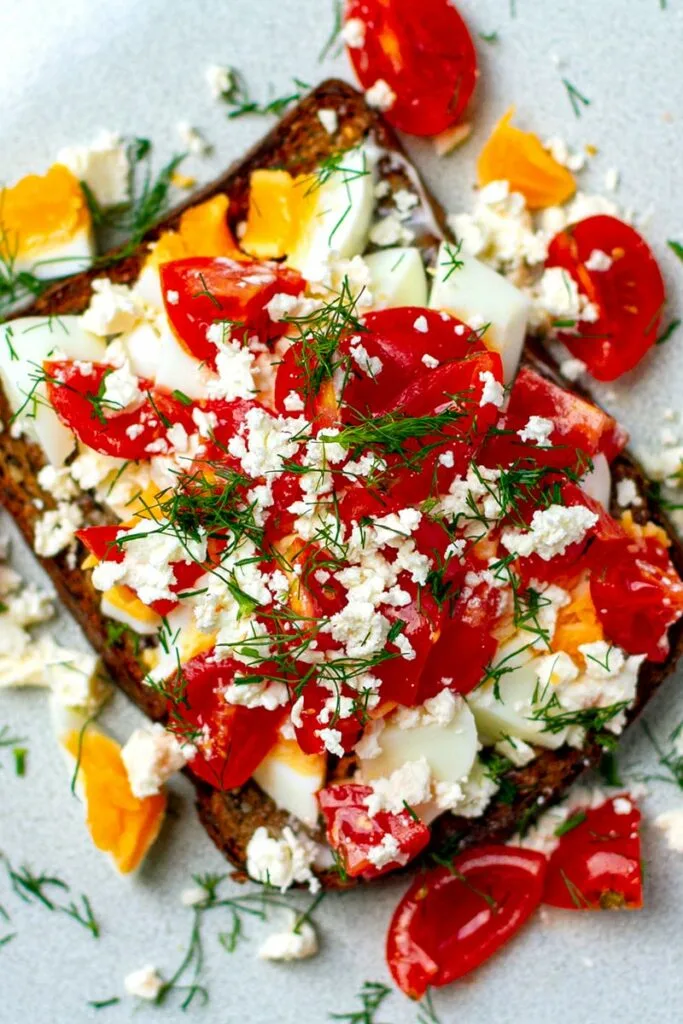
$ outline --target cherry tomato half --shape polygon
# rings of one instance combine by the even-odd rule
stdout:
[[[370,818],[365,801],[372,792],[370,787],[354,783],[345,783],[327,787],[319,791],[318,799],[326,824],[328,843],[340,855],[348,876],[371,879],[404,865],[414,858],[428,843],[430,835],[429,827],[405,810],[398,814],[380,812]],[[387,845],[394,851],[390,859],[372,853]]]
[[[99,453],[130,461],[147,461],[155,454],[164,454],[171,450],[171,444],[166,442],[168,427],[179,422],[189,433],[195,430],[192,418],[192,408],[167,393],[154,390],[148,381],[140,380],[140,388],[143,393],[138,404],[129,411],[116,411],[100,400],[106,376],[117,368],[104,364],[89,364],[65,360],[45,362],[44,367],[48,378],[47,389],[49,401],[62,422],[71,429],[83,444]]]
[[[387,960],[394,979],[403,992],[415,999],[421,998],[430,986],[440,987],[460,978],[486,961],[518,931],[541,902],[547,863],[544,854],[497,844],[468,850],[454,858],[451,867],[440,867],[418,875],[397,907],[390,925],[387,941]]]
[[[477,77],[477,59],[472,39],[465,23],[453,5],[445,0],[346,0],[345,23],[352,26],[347,33],[348,53],[363,88],[369,89],[379,80],[386,82],[397,98],[384,112],[388,121],[397,128],[411,134],[422,136],[436,135],[457,122],[472,97]]]
[[[341,716],[342,702],[353,700],[355,693],[348,685],[339,687],[339,693],[331,692],[330,688],[312,681],[306,684],[303,693],[303,702],[299,715],[300,725],[295,726],[296,739],[301,749],[307,754],[322,754],[327,750],[326,745],[319,732],[328,727],[339,733],[339,743],[346,753],[350,752],[361,737],[363,730],[360,711],[352,710],[351,715]]]
[[[594,378],[605,381],[613,380],[634,367],[656,341],[666,298],[663,279],[655,257],[643,238],[629,225],[612,216],[598,215],[578,222],[556,236],[549,246],[546,267],[563,267],[577,283],[579,291],[598,307],[599,315],[595,322],[579,321],[577,333],[563,331],[558,335],[575,357],[584,361]],[[588,269],[592,254],[597,251],[605,254],[612,264],[605,270]]]
[[[236,324],[235,335],[238,339],[256,334],[262,342],[282,335],[286,325],[271,320],[265,307],[276,293],[300,294],[305,283],[298,272],[275,264],[239,261],[224,257],[193,257],[161,264],[160,274],[166,314],[178,339],[192,355],[211,366],[215,365],[217,351],[216,344],[207,338],[207,330],[213,324],[221,321]]]
[[[189,739],[197,745],[198,753],[188,764],[194,774],[216,788],[229,789],[241,786],[248,780],[277,740],[286,709],[271,711],[264,708],[250,708],[228,704],[223,695],[224,688],[234,681],[235,675],[245,667],[231,658],[212,662],[215,652],[197,656],[183,665],[181,671],[166,685],[173,698],[168,701],[169,727],[181,739]]]
[[[543,897],[544,903],[560,908],[582,910],[615,909],[637,909],[642,907],[642,872],[639,828],[641,817],[639,810],[628,796],[620,796],[609,800],[597,808],[577,813],[579,820],[576,826],[562,836],[559,845],[550,858]]]

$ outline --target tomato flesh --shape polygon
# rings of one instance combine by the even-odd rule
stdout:
[[[216,322],[234,325],[234,336],[239,340],[255,335],[262,341],[274,340],[284,332],[287,324],[272,321],[265,307],[276,293],[299,295],[305,283],[298,272],[275,264],[232,260],[226,257],[193,257],[161,264],[160,274],[166,314],[178,339],[189,352],[201,361],[214,367],[217,353],[216,343],[207,338],[207,330]]]
[[[100,401],[106,377],[117,368],[104,364],[88,364],[65,360],[61,361],[47,361],[44,365],[48,379],[47,390],[49,401],[62,422],[71,429],[82,443],[96,452],[129,461],[147,461],[155,454],[167,454],[172,448],[166,437],[169,426],[179,423],[190,433],[195,429],[192,418],[192,408],[169,394],[153,389],[148,381],[140,380],[140,389],[143,393],[139,403],[129,411],[113,411]]]
[[[362,86],[369,90],[377,80],[384,80],[396,95],[396,101],[383,113],[391,124],[407,133],[422,136],[436,135],[457,122],[467,106],[474,90],[478,73],[476,53],[467,26],[455,8],[446,0],[422,0],[418,5],[412,0],[346,0],[345,20],[357,19],[364,27],[362,44],[348,47],[349,56]]]
[[[559,845],[550,858],[542,902],[556,907],[575,910],[624,909],[640,909],[643,904],[640,838],[640,811],[626,795],[609,800],[597,808],[585,811],[583,820],[561,837]]]
[[[350,752],[361,737],[363,730],[363,725],[359,712],[355,711],[342,718],[340,712],[340,702],[354,699],[354,691],[348,686],[340,686],[340,693],[331,692],[330,688],[315,682],[310,682],[305,685],[303,693],[303,703],[298,716],[301,725],[295,725],[296,739],[301,749],[308,754],[324,754],[327,746],[319,734],[322,729],[329,728],[339,733],[339,742],[345,753]]]
[[[272,711],[263,708],[250,708],[228,704],[223,695],[224,688],[234,681],[236,675],[244,671],[244,666],[231,658],[212,662],[215,652],[199,655],[184,664],[181,671],[167,687],[175,698],[168,701],[169,727],[180,739],[188,738],[197,745],[197,753],[188,766],[197,777],[219,789],[229,789],[241,786],[247,781],[276,742],[285,712],[283,708]],[[204,728],[208,729],[208,740],[201,735]]]
[[[546,267],[563,267],[578,285],[579,289],[600,310],[596,322],[578,321],[578,332],[560,331],[559,336],[574,356],[584,361],[594,378],[605,381],[613,380],[634,367],[656,342],[666,299],[664,283],[656,258],[645,241],[632,227],[612,216],[600,215],[584,219],[557,235],[550,243]],[[605,253],[613,262],[607,270],[588,270],[591,254],[596,250]]]
[[[344,783],[323,788],[317,796],[326,825],[328,842],[341,858],[348,877],[361,877],[368,881],[409,862],[427,845],[430,835],[429,827],[405,810],[400,813],[380,812],[373,817],[369,816],[365,800],[372,792],[370,787],[354,783]],[[376,850],[388,836],[397,843],[398,851],[393,859],[384,864],[375,864],[371,858],[371,851]]]
[[[418,875],[400,902],[392,918],[387,939],[387,958],[393,978],[403,992],[415,999],[421,998],[430,986],[440,987],[448,984],[477,968],[496,952],[521,928],[541,902],[546,868],[546,857],[538,852],[503,846],[492,845],[473,848],[455,857],[450,867],[439,867]]]

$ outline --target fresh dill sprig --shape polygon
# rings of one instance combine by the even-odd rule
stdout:
[[[671,321],[657,338],[655,344],[660,345],[665,344],[671,338],[681,325],[681,319],[678,318]]]
[[[642,727],[657,756],[658,763],[666,774],[648,774],[643,777],[645,781],[663,781],[677,786],[683,791],[683,720],[671,731],[667,737],[665,746],[656,738],[648,723],[643,720]]]
[[[101,1010],[119,1004],[122,1000],[118,997],[110,997],[112,998],[101,1000],[94,1000],[88,1001],[87,1005],[95,1010]]]
[[[460,257],[463,243],[460,241],[454,245],[448,242],[444,242],[444,250],[445,258],[440,264],[446,271],[443,281],[448,281],[453,274],[464,266],[464,262]]]
[[[234,67],[230,69],[230,83],[228,89],[222,93],[221,97],[227,106],[229,119],[235,119],[246,115],[279,116],[290,106],[300,100],[305,92],[309,90],[310,86],[297,78],[293,78],[294,90],[284,95],[265,102],[261,102],[254,100],[244,77],[240,71]]]
[[[50,911],[62,913],[71,918],[91,933],[97,939],[101,933],[88,896],[81,893],[77,900],[70,899],[68,903],[57,902],[57,894],[69,895],[72,889],[65,881],[55,876],[44,873],[36,874],[27,866],[23,865],[17,869],[13,868],[7,858],[3,857],[12,889],[16,895],[26,903],[38,903]]]
[[[562,82],[565,87],[569,99],[574,113],[577,118],[581,117],[583,109],[591,105],[591,100],[579,91],[577,87],[566,78],[562,78]]]
[[[318,57],[318,62],[322,63],[328,56],[337,57],[341,51],[342,47],[340,40],[343,20],[343,0],[333,0],[333,25],[330,34],[323,47]]]
[[[392,993],[391,988],[382,983],[366,981],[357,996],[361,1006],[359,1010],[355,1010],[344,1013],[331,1013],[327,1016],[332,1020],[345,1022],[345,1024],[379,1024],[376,1015],[382,1005]]]
[[[683,262],[683,244],[675,240],[668,240],[668,246],[674,254],[679,260]]]
[[[418,1007],[418,1014],[416,1020],[416,1024],[441,1024],[433,1003],[433,998],[431,989],[427,989],[425,994]]]

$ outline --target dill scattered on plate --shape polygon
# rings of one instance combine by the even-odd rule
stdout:
[[[581,93],[577,87],[566,78],[562,78],[562,82],[565,87],[569,99],[574,113],[577,118],[581,117],[584,109],[591,105],[591,100]]]
[[[228,119],[234,119],[248,115],[268,116],[266,115],[280,116],[292,105],[300,100],[306,91],[310,89],[309,84],[297,78],[293,78],[293,89],[284,95],[262,102],[255,100],[252,96],[244,75],[237,69],[231,66],[230,71],[228,88],[220,95],[228,108]]]
[[[356,997],[361,1004],[360,1009],[347,1012],[328,1014],[331,1020],[341,1021],[347,1024],[380,1024],[376,1017],[379,1009],[392,992],[391,988],[379,982],[370,982],[366,981]]]
[[[76,899],[70,899],[68,903],[58,902],[58,896],[68,897],[71,893],[71,887],[62,879],[54,875],[49,875],[43,872],[36,874],[25,864],[15,870],[5,856],[1,855],[4,862],[12,891],[25,903],[42,905],[46,910],[64,914],[86,929],[95,938],[100,937],[100,927],[94,915],[93,909],[88,896],[82,893]]]

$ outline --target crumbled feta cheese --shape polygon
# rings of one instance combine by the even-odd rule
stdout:
[[[404,244],[410,244],[413,238],[413,234],[401,221],[397,215],[390,213],[376,222],[372,227],[369,234],[370,242],[379,247],[389,247]]]
[[[366,101],[369,106],[382,112],[386,112],[393,107],[396,101],[396,94],[384,79],[378,79],[374,83],[365,93],[365,97]]]
[[[523,532],[513,529],[507,529],[502,532],[501,540],[506,549],[519,557],[527,557],[536,553],[543,561],[549,561],[565,552],[569,546],[582,540],[588,530],[594,526],[598,519],[597,515],[585,506],[567,506],[552,504],[547,509],[534,511],[529,531]]]
[[[620,180],[620,171],[616,168],[613,167],[608,169],[605,175],[605,186],[608,191],[612,192],[616,192],[619,186]]]
[[[265,306],[271,320],[278,322],[290,320],[304,319],[321,308],[320,300],[303,296],[298,296],[287,293],[276,293]]]
[[[613,801],[613,810],[616,815],[621,816],[631,814],[633,810],[633,803],[629,798],[621,796],[622,797],[615,797]]]
[[[184,906],[193,907],[203,903],[207,900],[207,891],[200,886],[192,886],[182,891],[180,897],[180,901]]]
[[[205,73],[205,80],[209,88],[211,95],[214,100],[220,100],[225,93],[229,93],[234,83],[232,70],[227,66],[212,64],[207,67]]]
[[[428,322],[426,316],[420,314],[415,320],[413,326],[416,331],[420,333],[428,333],[429,329]]]
[[[354,361],[362,371],[375,379],[382,371],[383,364],[380,358],[376,356],[371,357],[368,353],[366,348],[359,341],[350,347],[349,351]]]
[[[316,731],[316,734],[322,741],[326,750],[330,753],[340,758],[344,756],[345,752],[344,748],[341,742],[342,734],[340,730],[331,728],[324,728]]]
[[[426,700],[423,705],[414,708],[402,707],[393,714],[393,721],[401,729],[409,729],[417,727],[435,726],[444,727],[450,724],[458,711],[462,708],[463,699],[448,689],[443,689],[435,696]]]
[[[352,49],[357,49],[362,47],[365,43],[366,31],[366,25],[359,17],[347,19],[343,27],[341,33],[341,37],[346,46]]]
[[[459,783],[452,784],[444,783],[437,783],[436,790],[437,804],[440,809],[447,810],[456,815],[467,818],[476,818],[481,816],[488,806],[492,798],[499,789],[499,784],[492,779],[484,770],[479,762],[475,762],[469,777]]]
[[[588,259],[585,263],[585,268],[590,271],[601,272],[606,272],[613,266],[613,259],[604,251],[597,249],[591,251]]]
[[[117,369],[110,372],[104,378],[104,390],[102,394],[102,403],[106,411],[119,412],[135,405],[141,401],[143,394],[139,386],[139,379],[131,370],[127,363]]]
[[[539,448],[546,448],[551,446],[550,437],[554,428],[554,424],[552,420],[536,415],[531,415],[523,429],[516,431],[521,440],[525,442],[533,442],[537,444]]]
[[[81,322],[84,329],[99,336],[104,337],[125,333],[131,330],[143,315],[143,310],[138,299],[126,285],[113,284],[109,278],[97,278],[92,281],[92,294],[89,306],[82,315]]]
[[[428,801],[431,795],[431,770],[425,757],[417,761],[407,762],[392,773],[389,777],[371,780],[369,784],[372,791],[365,799],[369,815],[373,817],[382,810],[399,815],[407,805],[414,808]]]
[[[438,359],[427,353],[422,356],[421,360],[424,365],[429,369],[433,369],[437,368],[440,364]]]
[[[625,508],[631,506],[642,506],[643,500],[639,493],[635,481],[626,477],[619,480],[616,485],[616,497],[617,503],[620,507]]]
[[[179,292],[174,290],[168,289],[165,294],[166,302],[170,305],[178,305],[180,298]]]
[[[174,735],[158,723],[152,723],[134,731],[122,749],[121,754],[133,795],[141,799],[158,794],[163,786],[171,776],[184,767],[194,751],[182,746]]]
[[[79,180],[85,182],[98,204],[105,209],[126,203],[129,198],[129,177],[130,171],[126,144],[118,134],[107,131],[101,131],[89,146],[78,146],[66,147],[59,151],[56,162],[64,165],[70,169]]]
[[[45,511],[35,524],[34,543],[34,550],[41,557],[50,558],[55,556],[73,543],[76,531],[83,525],[83,513],[78,505],[65,502],[59,502],[56,509]]]
[[[300,921],[297,926],[298,915],[292,911],[288,911],[287,929],[271,934],[260,947],[258,955],[261,959],[278,962],[305,959],[317,954],[318,950],[317,934],[309,921]]]
[[[254,708],[259,707],[269,710],[274,710],[289,703],[289,692],[286,684],[278,682],[266,682],[240,683],[238,676],[235,681],[224,688],[223,695],[226,702],[232,705]]]
[[[59,501],[67,501],[77,495],[78,491],[72,479],[69,468],[57,468],[47,463],[38,473],[37,480],[42,490],[50,494]]]
[[[2,603],[6,609],[5,613],[11,621],[22,627],[37,625],[50,619],[54,614],[54,600],[53,595],[36,587],[34,583],[29,583],[17,593],[3,595]]]
[[[676,808],[658,815],[654,820],[655,827],[662,831],[666,838],[669,848],[677,852],[683,853],[683,808]]]
[[[317,112],[317,116],[325,131],[330,135],[334,135],[338,129],[338,116],[336,111],[332,108],[320,108]]]
[[[383,836],[381,841],[378,845],[370,847],[368,854],[369,861],[377,868],[381,870],[391,864],[398,866],[402,866],[408,862],[409,856],[407,853],[401,851],[398,842],[394,836],[388,833]]]
[[[190,154],[202,157],[208,156],[211,153],[212,147],[203,136],[199,130],[186,121],[179,121],[176,126],[179,137],[183,145]]]
[[[446,468],[453,468],[455,463],[455,457],[453,451],[447,451],[442,453],[438,457],[438,461],[440,465]]]
[[[217,377],[212,377],[207,383],[207,393],[210,398],[221,399],[232,401],[238,398],[253,398],[256,388],[254,380],[255,356],[248,348],[237,341],[230,340],[218,342],[218,352],[216,358],[216,369]]]
[[[579,670],[569,654],[563,651],[549,654],[538,659],[533,663],[541,690],[539,700],[543,701],[548,695],[548,688],[570,683],[579,677]]]
[[[319,851],[316,844],[305,835],[296,835],[289,826],[283,828],[281,838],[274,838],[269,835],[267,828],[261,826],[255,830],[247,846],[247,872],[254,880],[266,883],[284,892],[296,882],[308,884],[310,890],[315,893],[321,885],[311,870]]]
[[[562,361],[560,365],[560,371],[565,378],[572,382],[577,382],[587,371],[587,364],[581,360],[576,358],[569,358]]]
[[[419,204],[420,200],[417,194],[406,189],[400,189],[393,193],[393,200],[399,219],[404,220],[409,218],[412,212]]]
[[[555,692],[560,703],[565,710],[573,711],[593,707],[603,708],[622,703],[626,706],[606,723],[605,728],[617,735],[622,731],[626,720],[625,712],[635,699],[640,667],[645,659],[644,655],[625,656],[619,648],[612,647],[603,641],[580,645],[579,650],[585,659],[586,667],[585,673],[576,680],[556,686]]]
[[[299,418],[272,417],[265,409],[256,407],[248,410],[243,424],[238,434],[231,438],[227,445],[229,453],[239,459],[245,475],[255,478],[277,474],[283,471],[283,463],[296,455],[300,442],[294,439],[307,427],[306,420]]]
[[[483,407],[490,404],[500,409],[504,403],[505,393],[503,385],[495,379],[494,375],[489,371],[479,372],[479,379],[484,385],[479,405]]]
[[[533,747],[524,741],[516,737],[509,736],[495,743],[495,749],[497,753],[506,758],[516,767],[522,767],[529,763],[536,758],[537,754]]]
[[[148,965],[140,969],[130,973],[124,978],[124,988],[127,994],[148,1001],[154,1001],[159,994],[164,984],[163,980],[152,965]]]

